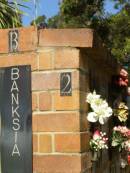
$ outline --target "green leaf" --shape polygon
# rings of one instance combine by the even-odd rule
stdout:
[[[112,146],[114,147],[119,145],[120,144],[116,141],[112,141]]]

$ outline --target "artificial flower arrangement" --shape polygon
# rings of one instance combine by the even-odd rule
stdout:
[[[125,143],[129,138],[130,140],[130,129],[129,129],[125,126],[116,126],[113,128],[112,139],[112,146],[114,147],[118,147],[120,152],[122,148],[123,149],[128,147],[124,147],[128,144],[125,145]],[[124,104],[126,103],[122,102],[118,105],[117,109],[114,110],[114,116],[116,116],[120,122],[125,124],[126,120],[127,122],[128,116],[128,107]]]
[[[108,138],[106,137],[106,133],[100,132],[102,131],[97,130],[102,125],[104,125],[107,121],[112,115],[112,114],[119,120],[115,122],[118,123],[118,125],[113,128],[112,135],[110,139],[109,140],[111,140],[111,146],[115,148],[118,148],[120,159],[120,164],[121,168],[125,168],[128,163],[130,166],[130,129],[129,129],[125,126],[126,122],[128,119],[128,108],[124,102],[121,102],[119,103],[117,108],[113,110],[109,106],[106,100],[102,99],[101,96],[94,91],[93,93],[88,93],[86,100],[90,105],[91,111],[92,112],[89,112],[87,117],[88,121],[94,124],[95,122],[97,127],[97,124],[98,126],[98,128],[95,128],[95,126],[91,126],[94,127],[96,130],[95,132],[93,128],[92,131],[93,133],[92,138],[90,141],[90,147],[92,151],[92,153],[97,154],[102,152],[99,152],[105,149],[108,149],[108,144],[107,146],[108,140]],[[115,81],[117,86],[121,88],[122,89],[128,85],[128,74],[126,70],[122,69],[120,70],[120,74],[117,80]],[[98,122],[100,125],[99,127]],[[122,126],[120,125],[119,124],[122,124]],[[95,160],[92,161],[96,161],[96,158]],[[120,90],[123,91],[125,90]]]
[[[122,151],[120,150],[124,149],[128,151],[130,151],[130,140],[129,142],[130,138],[130,129],[129,129],[125,126],[116,126],[113,128],[112,139],[112,146],[114,147],[118,147],[119,151]]]
[[[100,95],[96,94],[95,90],[93,93],[89,93],[87,96],[86,101],[90,104],[91,112],[89,112],[87,117],[88,121],[94,123],[98,122],[102,125],[103,125],[107,122],[108,118],[112,115],[113,111],[112,110],[108,105],[107,101],[103,99],[102,99]],[[94,156],[92,160],[95,161],[98,159],[96,158],[95,159],[95,154],[97,155],[96,157],[97,157],[101,150],[106,149],[108,149],[108,144],[107,146],[108,139],[105,132],[102,132],[98,130],[96,130],[93,134],[92,139],[90,141],[90,147],[94,154]]]
[[[108,149],[108,144],[107,146],[108,138],[107,139],[106,134],[104,131],[104,133],[98,130],[96,130],[93,135],[92,139],[90,141],[90,147],[94,154],[93,159],[93,161],[96,161],[98,159],[100,150],[104,149]]]
[[[112,139],[112,145],[113,147],[117,147],[120,153],[121,165],[122,168],[125,168],[127,164],[130,164],[130,154],[129,156],[130,148],[130,129],[129,129],[125,126],[116,126],[113,128]]]
[[[110,116],[114,113],[114,116],[118,118],[118,119],[121,123],[125,123],[127,121],[128,117],[128,107],[124,104],[126,103],[122,102],[118,105],[117,109],[114,109],[114,112],[108,105],[107,101],[101,98],[100,94],[99,96],[95,91],[93,93],[89,93],[87,96],[87,97],[86,101],[90,104],[91,112],[89,112],[87,118],[89,122],[94,123],[99,122],[100,125],[104,125],[107,121]],[[127,162],[125,159],[121,158],[121,167],[124,169],[128,162],[130,165],[130,154],[129,156],[130,150],[130,129],[129,129],[125,126],[116,126],[113,128],[112,137],[112,144],[111,142],[112,147],[114,147],[118,148],[119,152],[124,151],[126,152]],[[90,141],[90,147],[94,154],[98,154],[101,150],[106,149],[108,149],[108,144],[107,146],[108,138],[106,137],[106,133],[104,133],[98,130],[96,130],[93,134],[92,138]],[[94,160],[96,160],[95,157]]]
[[[128,108],[125,104],[124,102],[120,102],[117,108],[117,109],[114,110],[114,115],[118,118],[120,122],[126,122],[128,118]]]
[[[120,152],[121,162],[121,167],[124,168],[125,168],[127,164],[130,164],[130,154],[129,156],[130,150],[130,129],[129,129],[124,125],[122,126],[116,126],[113,128],[112,137],[112,146],[118,148],[119,152]],[[114,114],[118,119],[121,123],[125,124],[128,118],[128,108],[125,104],[124,102],[120,102],[116,110],[114,110]]]
[[[100,130],[96,130],[93,135],[92,139],[90,141],[90,148],[95,151],[98,151],[102,149],[108,149],[107,143],[108,139],[106,136],[106,135],[105,131],[104,133],[99,131]]]
[[[113,112],[111,108],[109,107],[107,102],[105,101],[107,100],[103,100],[100,95],[97,95],[95,91],[93,93],[89,93],[87,96],[87,97],[86,101],[89,103],[92,110],[92,112],[89,112],[87,118],[89,122],[94,122],[92,123],[99,121],[99,122],[102,126],[106,121],[107,123],[108,118],[112,115]]]

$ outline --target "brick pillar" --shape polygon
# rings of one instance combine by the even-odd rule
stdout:
[[[84,172],[86,165],[84,162],[86,155],[84,154],[88,146],[88,133],[81,126],[81,112],[85,111],[80,98],[85,98],[86,94],[81,90],[80,83],[80,79],[82,76],[79,71],[80,61],[80,50],[76,48],[60,47],[57,48],[53,47],[48,47],[46,48],[40,48],[38,51],[38,71],[32,72],[32,80],[33,102],[33,110],[34,140],[34,171],[38,173],[44,172],[48,173],[53,172],[53,173],[58,172],[64,173],[65,172],[70,173],[68,172],[79,173]],[[60,74],[63,72],[71,72],[72,76],[72,96],[60,96]]]

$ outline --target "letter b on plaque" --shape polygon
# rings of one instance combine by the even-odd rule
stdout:
[[[9,31],[9,52],[17,52],[18,51],[18,47],[19,35],[18,30],[11,30],[13,31]]]

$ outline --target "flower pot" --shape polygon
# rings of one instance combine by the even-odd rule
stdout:
[[[122,158],[120,160],[120,165],[122,169],[126,168],[127,164],[128,165],[126,160]]]
[[[127,160],[128,162],[127,152],[125,150],[122,150],[121,154],[120,152],[120,166],[122,169],[126,168],[126,167],[128,164]]]
[[[97,151],[93,151],[95,152],[92,152],[92,161],[97,161],[98,159],[98,155],[99,155]]]

